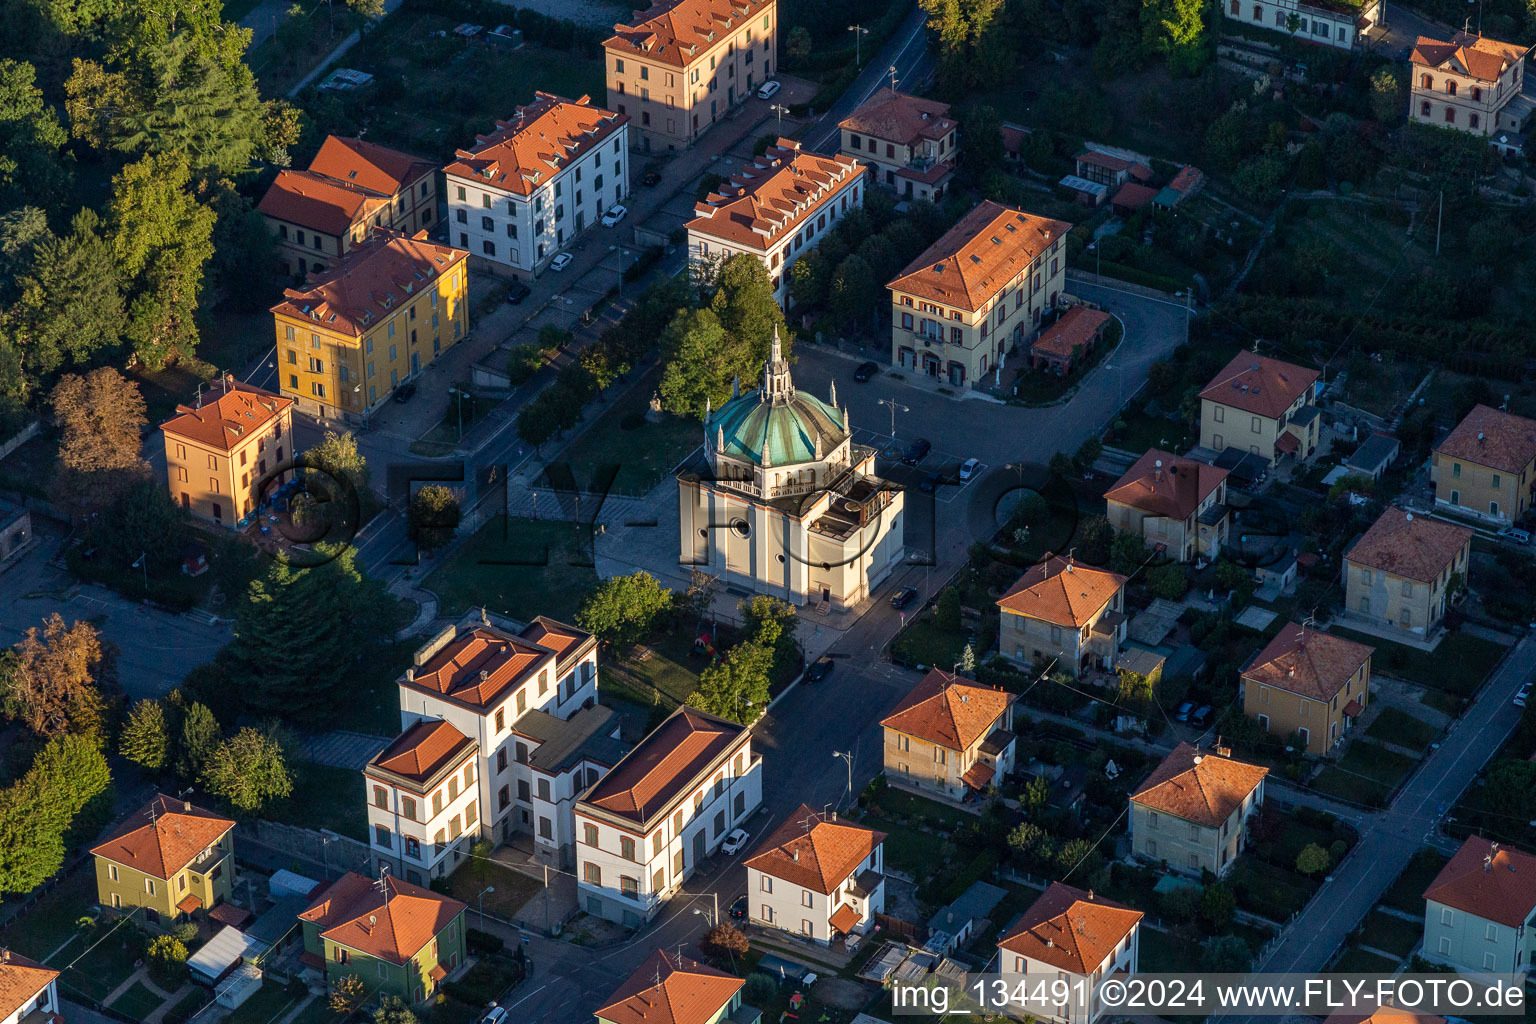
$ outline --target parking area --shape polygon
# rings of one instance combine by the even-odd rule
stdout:
[[[987,463],[979,461],[963,481],[958,478],[962,467],[973,455],[932,449],[912,467],[901,461],[913,440],[892,439],[890,435],[856,427],[853,432],[854,443],[877,449],[877,473],[881,477],[910,488],[917,488],[933,474],[939,474],[933,489],[935,500],[946,503],[956,501],[992,467]]]

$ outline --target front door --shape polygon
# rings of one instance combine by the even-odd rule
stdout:
[[[693,863],[695,866],[705,858],[705,847],[706,841],[704,828],[700,828],[693,838]]]
[[[420,358],[419,353],[413,353],[411,355],[411,373],[414,374],[420,372]]]

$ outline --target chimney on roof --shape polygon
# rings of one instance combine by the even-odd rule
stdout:
[[[479,673],[479,679],[484,682],[488,677],[488,670],[482,668]]]
[[[1492,862],[1492,855],[1485,855],[1484,864],[1484,868],[1485,874],[1491,870]]]
[[[1091,887],[1088,891],[1088,897],[1089,901],[1094,901],[1094,891]]]
[[[794,848],[796,849],[792,849],[791,854],[792,861],[798,863],[800,858],[798,848]]]
[[[192,810],[192,803],[188,800],[183,800],[183,806],[184,812],[190,813]]]
[[[414,681],[414,675],[415,671],[414,666],[410,667],[407,667],[405,671],[405,678],[407,682]]]

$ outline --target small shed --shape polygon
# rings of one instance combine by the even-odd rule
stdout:
[[[1400,441],[1393,436],[1381,433],[1374,433],[1356,449],[1353,454],[1344,459],[1343,465],[1352,474],[1366,476],[1378,481],[1400,453]]]
[[[1143,208],[1157,197],[1159,190],[1136,182],[1127,182],[1120,187],[1111,200],[1112,209],[1116,214],[1127,216]]]
[[[263,977],[262,971],[253,964],[242,964],[226,976],[215,988],[215,1000],[219,1005],[232,1010],[240,1006],[261,988]]]
[[[1004,889],[983,881],[977,881],[948,906],[934,914],[928,923],[929,937],[923,949],[941,956],[946,955],[969,940],[979,925],[1007,895]]]
[[[225,926],[218,931],[188,959],[187,964],[194,980],[210,986],[216,985],[236,967],[266,951],[267,946],[257,940],[251,939],[233,927]]]
[[[315,880],[285,869],[280,869],[271,875],[269,881],[269,895],[275,901],[288,897],[308,898],[320,884]]]

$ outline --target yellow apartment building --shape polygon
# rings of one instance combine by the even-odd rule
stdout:
[[[882,720],[884,765],[887,780],[893,785],[950,800],[960,800],[969,792],[983,792],[1014,769],[1016,737],[1012,730],[1014,694],[995,688],[976,684],[954,674],[934,669]]]
[[[284,300],[273,307],[280,388],[303,411],[321,419],[364,420],[402,382],[414,376],[469,333],[466,252],[428,241],[424,231],[411,236],[379,229],[365,245],[348,254],[342,262],[300,288],[284,290]]]
[[[1298,733],[1306,754],[1320,757],[1330,752],[1368,705],[1373,647],[1290,622],[1252,659],[1241,674],[1243,709],[1268,733],[1284,740]]]
[[[1127,617],[1124,611],[1124,576],[1078,563],[1072,559],[1048,554],[1043,561],[1031,567],[996,603],[1000,611],[999,650],[1003,657],[1025,666],[1054,660],[1057,668],[1076,675],[1088,668],[1114,669],[1121,644],[1125,641]]]
[[[1170,870],[1199,877],[1207,870],[1219,877],[1227,873],[1244,847],[1247,817],[1263,804],[1265,779],[1269,769],[1229,758],[1230,751],[1202,751],[1182,741],[1130,796],[1129,828],[1133,855],[1155,863],[1165,863]]]
[[[1433,451],[1430,471],[1437,505],[1460,514],[1475,516],[1499,527],[1523,519],[1532,506],[1532,492],[1536,485],[1536,421],[1478,404]]]
[[[634,140],[643,152],[668,152],[691,146],[711,125],[728,116],[772,76],[776,65],[777,0],[673,0],[636,13],[635,24],[615,24],[614,35],[604,42],[608,109],[631,116]]]
[[[1386,509],[1370,529],[1343,552],[1346,599],[1344,618],[1358,618],[1376,626],[1398,629],[1422,640],[1432,634],[1444,616],[1453,577],[1459,572],[1466,582],[1473,530],[1394,507]]]
[[[1320,372],[1249,352],[1240,352],[1201,390],[1201,446],[1219,453],[1229,448],[1261,456],[1272,465],[1281,457],[1291,457],[1304,461],[1314,453],[1320,436],[1321,413],[1314,403],[1314,386]]]
[[[200,394],[197,404],[178,406],[177,415],[161,426],[167,467],[167,483],[173,500],[194,515],[217,524],[233,526],[260,505],[265,484],[274,488],[286,482],[291,473],[277,469],[293,455],[291,400],[227,377]]]
[[[93,849],[99,903],[123,912],[142,907],[144,920],[153,925],[181,921],[231,898],[233,878],[232,831],[236,823],[166,794],[160,794],[123,824],[121,830]]]

